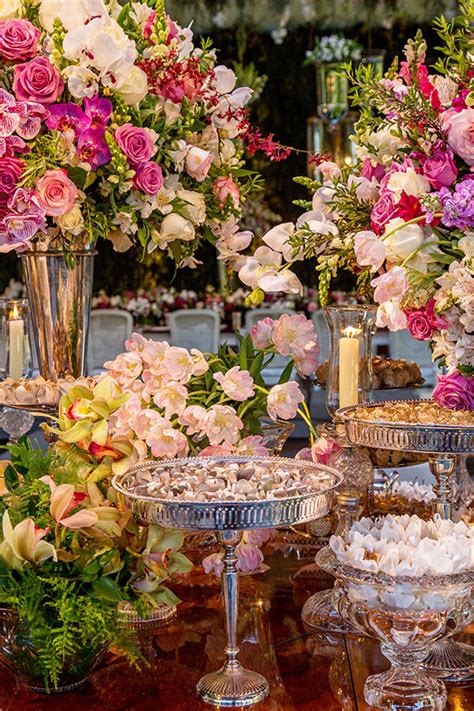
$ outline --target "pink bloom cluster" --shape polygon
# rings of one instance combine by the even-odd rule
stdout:
[[[251,336],[255,347],[260,349],[273,348],[282,355],[291,357],[298,372],[305,377],[314,373],[318,365],[318,357],[320,350],[312,321],[301,314],[283,314],[277,321],[268,317],[258,321],[252,329]]]

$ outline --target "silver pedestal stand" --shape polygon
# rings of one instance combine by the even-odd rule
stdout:
[[[428,453],[430,470],[435,477],[436,483],[434,489],[437,497],[433,511],[446,520],[452,518],[453,481],[457,456],[474,452],[474,426],[464,425],[420,424],[361,419],[356,417],[356,406],[340,409],[337,414],[345,424],[347,438],[353,443],[373,448]],[[448,639],[434,644],[430,654],[423,665],[426,670],[444,680],[453,682],[465,680],[474,674],[474,647]],[[388,401],[364,403],[360,406],[365,408],[388,407],[402,403],[416,405],[420,400],[411,401]]]
[[[114,476],[113,484],[122,502],[138,518],[149,522],[187,530],[208,530],[214,532],[217,540],[224,548],[224,568],[221,578],[226,618],[227,644],[225,651],[226,661],[220,670],[205,675],[197,684],[197,691],[203,700],[215,706],[228,707],[244,707],[252,705],[264,699],[269,691],[269,684],[261,674],[244,668],[238,660],[237,631],[238,607],[238,579],[236,547],[241,540],[244,530],[285,526],[308,522],[326,515],[330,511],[333,489],[341,483],[341,478],[333,469],[313,463],[274,457],[225,457],[211,460],[217,464],[236,462],[244,466],[255,463],[269,467],[269,471],[279,464],[288,468],[294,468],[299,474],[314,476],[315,493],[271,500],[198,502],[185,501],[176,497],[172,499],[161,499],[144,493],[143,476],[153,483],[154,474],[179,467],[195,466],[196,459],[175,460],[167,463],[148,462],[131,468],[125,475]],[[202,462],[210,461],[203,458]]]

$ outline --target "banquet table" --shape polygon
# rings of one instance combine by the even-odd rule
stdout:
[[[387,669],[389,664],[381,655],[377,641],[359,636],[343,636],[305,633],[300,614],[303,603],[313,591],[329,586],[331,582],[311,565],[311,559],[299,560],[292,554],[285,558],[280,552],[266,556],[267,572],[241,576],[239,636],[242,664],[264,674],[269,681],[271,692],[266,700],[252,707],[257,711],[365,711],[369,710],[363,699],[363,686],[367,675]],[[118,653],[110,652],[102,664],[81,689],[67,694],[47,697],[25,690],[9,672],[0,669],[0,711],[107,711],[201,711],[212,708],[198,700],[195,693],[195,684],[204,673],[218,668],[222,662],[225,637],[219,580],[196,569],[176,583],[174,588],[182,600],[177,617],[163,627],[138,633],[137,639],[148,666],[139,671],[130,667]],[[472,711],[474,707],[474,684],[449,686],[448,711]],[[464,641],[474,642],[474,626],[463,634]]]

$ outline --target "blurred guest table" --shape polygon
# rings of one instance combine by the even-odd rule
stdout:
[[[312,592],[330,585],[330,580],[302,567],[310,562],[273,553],[265,559],[270,568],[266,572],[242,577],[239,626],[241,660],[245,666],[263,673],[270,683],[270,697],[251,708],[260,711],[369,711],[363,699],[363,687],[367,675],[388,669],[388,663],[380,653],[378,643],[368,638],[305,633],[300,616],[302,605]],[[140,671],[133,669],[118,655],[110,652],[102,665],[79,690],[63,695],[42,696],[24,689],[8,671],[0,669],[0,711],[112,711],[201,711],[212,708],[197,700],[194,686],[204,673],[218,669],[222,662],[225,637],[219,581],[197,569],[174,587],[182,600],[177,617],[164,627],[139,633],[138,639],[144,656],[150,665]],[[448,711],[471,711],[474,707],[474,685],[449,686]],[[464,640],[474,642],[474,626],[471,634],[464,632]]]

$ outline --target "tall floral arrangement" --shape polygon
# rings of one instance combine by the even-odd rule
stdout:
[[[260,417],[289,420],[299,413],[312,429],[303,394],[297,382],[290,379],[294,368],[303,375],[310,375],[316,368],[319,349],[312,322],[301,315],[283,315],[276,321],[266,318],[256,324],[249,336],[241,341],[239,354],[226,345],[216,354],[204,354],[194,348],[190,351],[135,334],[126,344],[127,351],[105,365],[107,372],[92,389],[77,385],[60,401],[58,425],[53,430],[59,438],[56,448],[86,468],[88,481],[100,481],[128,468],[132,463],[149,458],[171,458],[197,455],[206,456],[236,453],[244,455],[268,455],[260,430]],[[278,384],[269,387],[264,383],[263,372],[277,352],[288,358],[288,365],[282,368]]]
[[[354,169],[339,169],[332,161],[322,161],[319,166],[321,181],[298,179],[315,193],[296,224],[285,223],[269,231],[263,239],[265,244],[239,266],[242,281],[254,289],[257,300],[261,291],[272,291],[276,288],[298,293],[302,286],[292,268],[300,259],[316,258],[321,298],[324,303],[331,279],[342,269],[356,274],[359,292],[373,298],[378,305],[377,326],[396,330],[407,328],[415,339],[430,341],[434,357],[447,367],[447,375],[441,375],[433,396],[443,406],[470,410],[474,407],[474,210],[474,92],[474,73],[472,59],[472,24],[474,20],[474,7],[471,0],[462,4],[463,14],[449,24],[443,17],[434,23],[441,39],[441,57],[432,69],[425,64],[426,44],[420,32],[406,44],[404,61],[395,61],[383,79],[369,66],[360,66],[355,73],[348,67],[354,101],[362,110],[355,137],[359,159]]]
[[[241,137],[250,129],[244,109],[253,92],[244,86],[237,89],[235,72],[216,63],[216,53],[207,40],[196,46],[191,28],[181,28],[165,14],[163,0],[158,0],[155,9],[141,2],[126,3],[123,7],[114,0],[10,0],[0,5],[0,251],[23,251],[35,244],[72,248],[108,235],[121,252],[135,243],[148,250],[165,249],[181,266],[196,266],[195,253],[202,238],[217,243],[227,253],[232,253],[234,242],[249,244],[251,235],[241,235],[237,223],[245,196],[258,185],[258,177],[243,168]]]

